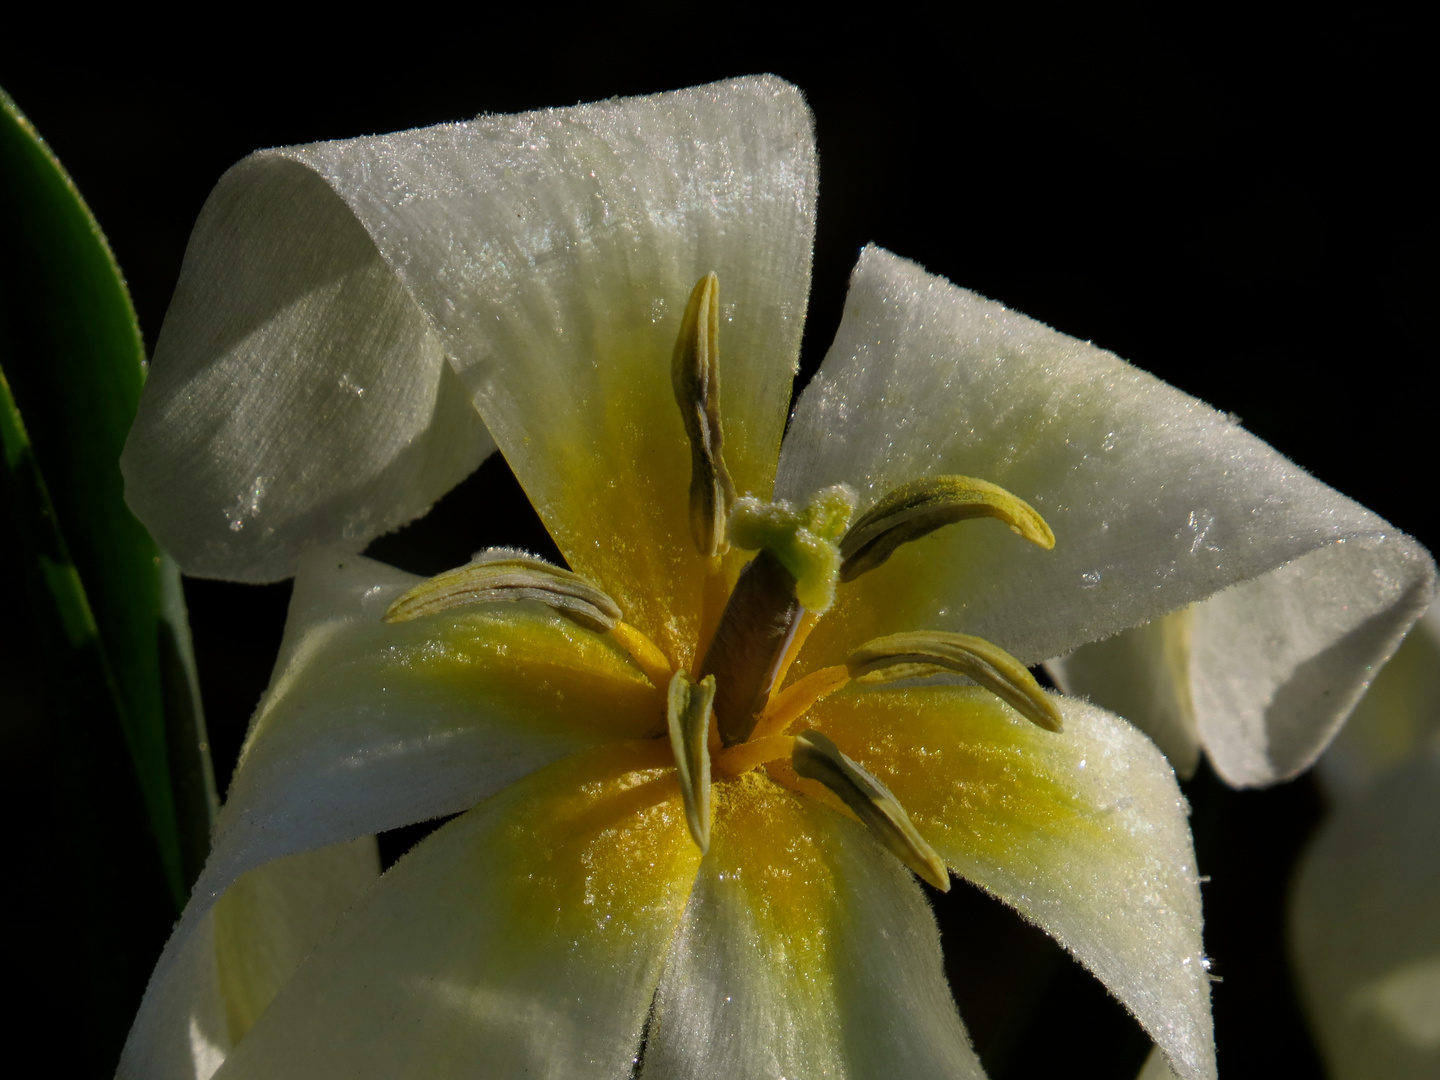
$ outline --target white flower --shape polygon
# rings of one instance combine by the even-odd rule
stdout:
[[[739,494],[801,505],[834,485],[848,485],[865,513],[907,481],[959,474],[992,481],[1027,500],[1055,529],[1054,552],[1024,544],[993,523],[940,528],[840,588],[803,646],[789,686],[839,670],[862,642],[904,630],[981,635],[1031,664],[1198,601],[1194,686],[1235,699],[1238,744],[1274,768],[1276,733],[1306,746],[1329,729],[1307,718],[1317,694],[1351,701],[1429,596],[1434,571],[1423,549],[1291,465],[1222,415],[1114,358],[870,247],[860,257],[835,343],[782,435],[808,291],[816,170],[809,114],[793,86],[759,77],[680,92],[256,154],[225,175],[198,222],[124,462],[130,503],[189,572],[261,581],[300,571],[276,676],[254,723],[195,896],[160,963],[121,1063],[124,1076],[180,1075],[238,1043],[221,1076],[450,1074],[483,1063],[498,1074],[626,1077],[650,1016],[643,1075],[979,1075],[940,972],[935,929],[914,883],[868,834],[778,760],[728,779],[718,750],[713,844],[704,859],[688,837],[668,745],[653,738],[670,672],[695,666],[744,557],[708,560],[691,536],[691,450],[670,383],[675,340],[695,281],[719,274],[725,462]],[[1196,873],[1182,799],[1161,756],[1123,721],[1079,701],[1062,701],[1064,734],[1041,731],[972,687],[837,691],[803,716],[891,788],[935,857],[1041,925],[1107,982],[1188,1080],[1214,1075]],[[489,430],[573,569],[611,594],[631,630],[586,629],[533,604],[479,605],[388,624],[383,612],[417,580],[346,552],[423,510],[481,460]],[[435,816],[463,812],[368,890],[248,1031],[218,1017],[211,907],[239,877],[272,861]],[[778,529],[793,518],[756,503],[753,521]]]

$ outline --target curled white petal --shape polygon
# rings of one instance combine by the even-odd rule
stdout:
[[[427,318],[393,274],[356,218],[316,173],[285,157],[256,154],[222,176],[196,223],[122,461],[128,504],[188,574],[263,582],[290,576],[303,549],[310,544],[344,542],[357,551],[370,539],[421,514],[495,448]]]

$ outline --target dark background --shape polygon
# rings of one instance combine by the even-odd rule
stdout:
[[[1421,162],[1420,79],[1406,52],[1414,27],[1259,24],[1220,17],[1164,26],[1086,19],[1059,26],[1036,17],[933,23],[880,11],[842,27],[775,28],[734,12],[680,27],[665,8],[644,7],[575,17],[549,8],[514,26],[452,24],[435,11],[404,13],[402,23],[303,35],[292,25],[236,25],[184,44],[158,33],[75,46],[72,27],[9,33],[0,45],[0,81],[47,138],[91,205],[126,272],[148,346],[161,324],[192,222],[219,173],[252,149],[673,88],[751,72],[772,71],[800,85],[815,112],[822,168],[814,284],[801,379],[815,370],[837,324],[848,273],[861,244],[871,240],[1080,338],[1091,339],[1226,411],[1320,477],[1431,545],[1437,540],[1432,472],[1431,303],[1432,178]],[[1228,1078],[1320,1075],[1284,966],[1283,899],[1295,857],[1324,810],[1309,778],[1265,792],[1229,792],[1204,768],[1187,786],[1205,889],[1207,946],[1224,981],[1213,994],[1221,1069]],[[937,901],[952,986],[993,1080],[1064,1075],[1133,1078],[1149,1044],[1116,1003],[1043,935],[963,883]],[[289,586],[254,587],[187,582],[206,709],[222,791],[277,647]],[[68,929],[28,881],[35,858],[54,858],[43,791],[20,806],[25,738],[4,724],[0,766],[11,784],[9,879],[19,976],[45,991],[24,1012],[37,1040],[65,1028],[64,984],[46,944]],[[372,553],[421,573],[448,568],[485,543],[549,544],[502,461],[495,457],[422,522],[373,546]],[[405,830],[383,840],[391,859],[420,834]],[[70,1027],[62,1037],[77,1046],[89,1036]]]

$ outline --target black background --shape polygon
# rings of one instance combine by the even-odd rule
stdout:
[[[429,9],[304,34],[288,21],[224,23],[190,39],[175,25],[76,42],[74,26],[8,32],[0,47],[0,81],[48,139],[98,217],[128,278],[148,345],[154,345],[193,220],[219,173],[252,149],[678,87],[763,70],[785,76],[804,90],[817,118],[821,180],[815,274],[801,379],[816,368],[837,323],[849,270],[862,243],[873,241],[1077,337],[1091,339],[1217,406],[1320,477],[1426,542],[1435,542],[1430,331],[1433,239],[1418,92],[1404,25],[1260,24],[1222,15],[1163,25],[1089,18],[1058,26],[1037,16],[931,22],[889,11],[781,28],[738,10],[677,23],[668,7],[576,12],[537,8],[527,21],[466,23]],[[1320,1075],[1285,969],[1282,930],[1284,891],[1296,856],[1323,809],[1309,778],[1266,792],[1229,792],[1206,770],[1187,786],[1205,889],[1207,946],[1223,979],[1213,994],[1221,1070],[1226,1077]],[[1149,1044],[1119,1006],[1044,936],[963,883],[937,902],[952,987],[993,1080],[1055,1075],[1133,1078]],[[277,648],[289,588],[187,582],[205,701],[222,789]],[[444,569],[492,542],[549,543],[502,461],[493,459],[417,526],[374,544],[372,553],[422,573]],[[65,1027],[64,981],[47,968],[47,940],[67,932],[33,888],[14,889],[17,971],[47,992],[31,1002],[35,1037]],[[48,839],[43,794],[7,819],[14,833],[6,878],[24,884]],[[17,778],[25,739],[5,727],[3,775]],[[404,831],[383,841],[391,859],[419,834]],[[71,1046],[90,1036],[69,1028]]]

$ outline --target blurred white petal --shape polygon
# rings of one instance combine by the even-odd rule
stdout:
[[[1440,742],[1433,739],[1410,760],[1389,770],[1352,800],[1342,803],[1321,829],[1303,859],[1295,881],[1290,910],[1290,949],[1313,1032],[1336,1080],[1380,1077],[1416,1080],[1440,1075]]]

